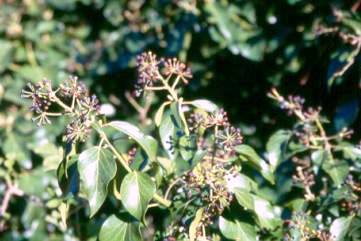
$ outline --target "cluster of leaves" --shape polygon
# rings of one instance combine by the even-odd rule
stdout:
[[[358,143],[360,67],[360,0],[303,1],[293,0],[268,2],[235,0],[210,1],[180,0],[173,1],[155,0],[108,0],[24,1],[0,0],[0,240],[54,240],[95,239],[105,219],[116,212],[108,222],[119,228],[127,227],[134,234],[141,225],[143,239],[179,239],[201,237],[224,238],[257,237],[261,240],[277,240],[286,237],[292,240],[325,239],[332,234],[340,240],[358,240],[359,206],[359,148],[347,142]],[[154,73],[142,70],[136,88],[138,94],[148,93],[138,101],[127,92],[134,76],[133,68],[138,54],[149,49],[167,56],[177,56],[192,66],[194,78],[184,94],[178,87],[167,94],[155,95],[156,90],[144,90],[143,87],[160,87],[161,80]],[[99,133],[102,129],[112,144],[132,169],[150,176],[158,194],[172,201],[170,208],[155,207],[152,202],[144,220],[134,219],[135,213],[122,206],[120,185],[127,169],[115,161],[110,146]],[[310,113],[302,108],[297,111],[298,124],[292,126],[288,116],[277,113],[268,98],[263,98],[271,85],[279,86],[285,93],[302,93],[311,104],[323,106],[323,115],[307,121],[318,109]],[[100,167],[111,171],[105,180],[108,192],[96,197],[92,206],[88,207],[92,192],[79,181],[87,179],[78,172],[79,155],[84,150],[93,149],[83,155],[83,164],[87,167],[97,149],[95,143],[106,149],[99,155],[110,165]],[[119,129],[105,125],[105,116],[139,124],[141,131],[152,135],[162,147],[152,152],[148,144],[127,140],[128,131],[134,129],[127,124]],[[156,66],[166,81],[168,75],[182,72],[181,83],[190,81],[191,74],[185,65],[173,59],[165,60],[156,58]],[[203,99],[185,102],[181,96],[190,100],[205,96],[224,106],[237,128],[224,123],[216,129],[209,124],[213,117],[227,117],[217,106]],[[281,99],[276,91],[272,96],[292,115],[289,104],[303,104],[300,98]],[[23,97],[37,97],[30,114],[28,110],[29,103],[18,97],[22,87],[31,81]],[[276,212],[276,218],[269,221],[255,205],[256,201]],[[238,127],[241,127],[245,142],[253,146],[260,156],[250,146],[242,144]],[[69,73],[80,77],[86,84],[67,77]],[[209,191],[226,199],[209,199]],[[118,238],[114,232],[110,224],[108,238]],[[103,101],[101,106],[86,85]],[[235,145],[228,146],[231,137],[238,137]],[[346,228],[348,237],[338,230],[339,225]],[[287,228],[280,228],[281,219],[289,224]],[[32,118],[39,124],[50,124],[38,127],[30,122]],[[53,81],[36,83],[45,76]],[[352,127],[356,130],[353,136],[346,127]],[[272,132],[285,128],[291,129],[278,131],[267,141]],[[71,142],[80,142],[75,149]],[[54,97],[63,102],[60,106]]]

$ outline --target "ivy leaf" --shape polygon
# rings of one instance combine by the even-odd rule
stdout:
[[[175,160],[178,155],[179,151],[177,148],[175,148],[174,142],[176,142],[178,138],[177,136],[177,132],[181,130],[177,123],[170,112],[166,112],[163,116],[163,118],[159,128],[159,133],[162,145],[168,156],[171,160]]]
[[[141,233],[140,232],[139,224],[133,223],[135,222],[125,221],[120,219],[114,215],[109,216],[102,225],[100,230],[99,237],[99,241],[142,241]]]
[[[194,156],[197,150],[197,147],[196,138],[194,135],[190,135],[188,136],[184,135],[179,138],[179,147],[181,156],[185,161],[190,162]]]
[[[44,169],[47,171],[52,170],[56,170],[62,160],[63,156],[63,149],[61,148],[56,147],[54,144],[50,143],[46,143],[46,144],[39,146],[37,146],[34,150],[35,153],[39,155],[44,159],[43,162]]]
[[[274,169],[268,163],[259,156],[253,148],[247,145],[242,144],[235,147],[236,152],[240,155],[240,158],[244,160],[245,159],[250,162],[252,166],[253,166],[261,173],[264,178],[273,184],[274,184],[274,173],[273,175]]]
[[[107,188],[111,180],[115,177],[116,173],[117,167],[112,154],[109,150],[103,149],[99,147],[93,147],[86,150],[80,154],[78,164],[78,169],[85,193],[90,205],[90,217],[94,216],[94,215],[99,209],[105,200],[107,195]]]
[[[255,241],[256,239],[256,231],[255,231],[253,226],[247,223],[236,220],[234,221],[230,221],[226,219],[223,217],[219,217],[219,228],[222,234],[222,235],[228,239],[240,241]]]
[[[110,126],[134,139],[144,150],[152,161],[156,160],[157,149],[158,145],[157,141],[152,137],[141,132],[139,128],[127,122],[121,121],[113,121],[106,125]]]
[[[208,112],[214,112],[218,110],[218,106],[212,102],[208,100],[202,99],[198,99],[190,102],[190,104],[197,108],[204,110]]]
[[[13,49],[11,42],[0,40],[0,73],[4,71],[11,62],[12,60],[12,47]]]
[[[30,165],[30,156],[28,150],[25,146],[24,140],[17,135],[13,133],[10,133],[5,140],[2,146],[2,148],[7,159],[14,160],[18,161],[19,162],[21,166],[26,167],[29,163]]]
[[[141,220],[145,213],[149,202],[152,198],[156,191],[156,185],[148,175],[144,173],[133,171],[135,172],[128,173],[124,178],[121,184],[120,190],[120,194],[122,198],[122,203],[125,209],[133,216],[139,220]]]
[[[349,167],[347,163],[348,162],[338,160],[336,163],[336,160],[331,157],[325,150],[321,150],[313,153],[314,161],[319,162],[317,163],[322,164],[322,169],[329,175],[336,186],[340,186],[344,181],[349,171]]]
[[[334,237],[334,241],[340,241],[344,240],[345,237],[348,232],[353,216],[349,216],[351,217],[345,217],[339,218],[333,221],[330,228],[330,234]]]
[[[197,228],[201,221],[204,210],[205,209],[201,208],[197,210],[195,217],[191,224],[189,229],[189,233],[190,241],[195,241],[196,239]]]
[[[269,229],[273,229],[280,225],[281,221],[280,217],[276,214],[274,207],[266,200],[253,194],[250,194],[249,191],[241,189],[242,188],[235,188],[234,192],[237,200],[240,205],[247,209],[251,210],[257,217],[261,226],[264,228]]]
[[[291,137],[292,133],[289,131],[283,130],[279,130],[272,135],[268,141],[266,145],[267,155],[268,160],[273,169],[274,169],[284,160],[284,156],[287,146],[288,142]]]
[[[154,119],[156,126],[158,126],[159,127],[161,123],[163,115],[165,108],[169,103],[170,102],[167,102],[163,103],[159,109],[157,111],[155,115]]]

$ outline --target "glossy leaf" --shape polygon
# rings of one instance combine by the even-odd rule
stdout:
[[[156,126],[160,126],[161,123],[163,118],[163,115],[165,108],[169,103],[170,102],[166,102],[164,103],[163,103],[159,109],[157,111],[154,118],[154,123],[155,121]]]
[[[290,131],[280,130],[279,130],[271,136],[266,145],[267,155],[268,160],[270,164],[273,168],[274,170],[284,159],[284,154],[287,147],[287,144],[292,134]]]
[[[236,152],[240,155],[241,159],[245,160],[250,162],[252,166],[253,166],[261,173],[264,178],[273,184],[274,182],[274,173],[273,175],[274,169],[270,165],[259,156],[253,148],[247,145],[243,144],[235,147]]]
[[[142,241],[139,225],[130,221],[125,221],[120,219],[114,215],[110,215],[105,221],[102,225],[99,234],[99,241]]]
[[[276,213],[276,211],[274,207],[266,200],[260,197],[250,193],[247,191],[240,188],[236,188],[234,192],[238,203],[246,209],[251,210],[256,216],[259,221],[260,225],[264,228],[269,229],[273,229],[280,225],[281,221],[280,217]]]
[[[170,112],[166,112],[163,116],[163,118],[159,128],[159,133],[162,145],[165,151],[170,159],[173,160],[178,156],[179,151],[175,144],[178,140],[177,132],[181,131],[180,130],[180,127],[178,127],[176,122],[173,117],[173,116]]]
[[[196,239],[197,229],[199,224],[200,224],[204,210],[205,209],[201,208],[197,210],[195,217],[190,225],[189,232],[190,241],[195,241]]]
[[[330,228],[330,233],[334,239],[332,240],[337,241],[343,241],[345,237],[348,232],[348,230],[353,219],[353,216],[349,216],[351,217],[345,217],[339,218],[333,221]]]
[[[127,135],[136,141],[143,149],[147,154],[152,161],[156,161],[157,149],[158,145],[156,140],[153,137],[146,135],[142,132],[141,132],[139,128],[127,122],[121,121],[113,121],[106,125],[112,127],[121,132]]]
[[[253,241],[257,240],[256,236],[257,238],[256,232],[253,226],[247,223],[236,220],[237,221],[232,221],[228,220],[221,216],[220,218],[219,216],[219,228],[223,236],[227,238],[228,239],[240,241]]]
[[[208,112],[214,112],[218,110],[218,106],[212,102],[208,100],[204,99],[197,99],[199,100],[194,100],[189,103],[195,107],[199,108]]]
[[[147,174],[139,172],[133,171],[135,172],[128,173],[124,178],[121,184],[120,190],[121,200],[124,207],[130,214],[139,220],[141,220],[145,214],[149,202],[152,198],[156,191],[156,187],[154,182],[152,180]]]
[[[86,197],[89,202],[90,210],[90,216],[92,217],[99,209],[105,200],[107,195],[108,190],[108,186],[110,182],[115,176],[117,168],[115,161],[112,154],[109,150],[98,147],[93,147],[86,150],[80,154],[78,164],[78,169],[83,186]]]

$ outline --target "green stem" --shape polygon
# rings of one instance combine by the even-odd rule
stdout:
[[[169,207],[171,205],[171,201],[168,200],[162,197],[156,193],[153,195],[153,198],[159,203],[166,207]]]
[[[168,91],[171,95],[175,101],[178,101],[178,97],[175,91],[170,87],[168,83],[170,76],[165,80],[161,75],[160,77],[159,77],[161,81],[165,88],[165,89],[169,90]]]
[[[126,160],[116,149],[109,140],[104,132],[98,129],[97,130],[103,140],[106,142],[110,149],[120,162],[123,167],[125,168],[128,173],[132,172],[132,171],[128,164]]]
[[[113,153],[117,158],[120,162],[123,167],[125,168],[128,173],[132,172],[132,170],[129,166],[126,160],[116,149],[111,143],[104,132],[98,129],[97,130],[97,131],[100,135],[102,139],[106,142]],[[160,196],[156,193],[155,193],[153,197],[156,201],[163,205],[163,206],[168,207],[171,205],[171,201],[168,200]]]
[[[72,112],[74,110],[71,108],[63,102],[57,97],[55,93],[53,93],[50,98],[60,106],[66,111],[68,112]]]

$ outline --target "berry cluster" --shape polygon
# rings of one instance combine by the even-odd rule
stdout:
[[[315,195],[312,193],[311,189],[315,184],[315,175],[314,175],[311,167],[311,163],[309,159],[300,159],[296,157],[295,157],[291,160],[295,163],[296,167],[296,174],[293,175],[292,178],[295,183],[299,183],[304,186],[305,192],[305,196],[304,194],[305,199],[309,201],[313,201],[315,199]]]
[[[29,83],[26,89],[22,90],[21,98],[31,99],[32,103],[30,108],[37,116],[32,119],[39,125],[50,124],[51,122],[49,117],[66,116],[70,117],[70,121],[66,128],[64,138],[69,142],[85,141],[91,131],[91,126],[95,119],[95,117],[99,115],[99,101],[95,95],[90,96],[88,88],[86,87],[84,83],[78,81],[77,77],[70,76],[68,79],[64,80],[56,90],[54,91],[50,80],[45,79],[36,84]],[[52,108],[53,112],[50,112],[50,108]]]
[[[162,90],[167,90],[174,93],[180,80],[186,85],[192,77],[191,69],[175,58],[163,59],[164,58],[159,59],[156,55],[151,52],[142,53],[142,54],[137,56],[136,63],[138,74],[138,78],[137,82],[135,86],[135,95],[139,96],[145,91],[149,90],[153,91]]]
[[[287,223],[290,230],[298,233],[299,240],[306,241],[310,240],[329,241],[334,241],[335,239],[330,233],[328,230],[323,229],[319,229],[315,230],[312,226],[309,217],[306,213],[300,212],[299,212],[294,215],[293,220],[289,220]],[[295,240],[289,236],[291,235],[287,235],[284,239],[288,241]]]

